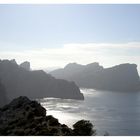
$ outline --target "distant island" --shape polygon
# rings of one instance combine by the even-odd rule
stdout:
[[[140,79],[137,70],[137,65],[135,64],[131,64],[127,63],[118,65],[108,68],[103,68],[103,66],[100,66],[99,63],[95,62],[95,63],[88,64],[86,65],[82,65],[75,63],[71,63],[67,65],[62,69],[58,69],[50,72],[51,75],[57,78],[73,81],[80,87],[97,89],[104,90],[115,91],[124,92],[128,92],[139,91],[140,89]]]
[[[2,94],[4,95],[0,97],[4,97],[6,93],[8,100],[12,100],[14,98],[21,96],[26,96],[32,99],[48,97],[62,98],[65,99],[74,99],[83,100],[84,98],[83,94],[81,93],[78,87],[74,82],[68,82],[70,81],[56,79],[52,76],[49,74],[48,74],[42,70],[36,70],[34,71],[30,70],[30,64],[29,62],[25,62],[20,65],[17,64],[15,60],[0,60],[0,78],[2,85],[0,85],[0,94]],[[6,91],[3,91],[3,87],[1,86],[4,86]]]

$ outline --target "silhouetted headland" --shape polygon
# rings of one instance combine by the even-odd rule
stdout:
[[[64,80],[74,81],[79,87],[90,88],[98,89],[103,90],[108,90],[115,91],[126,92],[139,91],[140,89],[140,81],[139,76],[137,70],[137,66],[136,64],[132,64],[126,63],[127,64],[122,64],[109,68],[104,68],[97,63],[93,63],[86,65],[82,65],[74,63],[70,63],[63,68],[65,69],[58,69],[51,72],[49,73],[52,75],[57,78],[66,79]]]
[[[42,70],[30,71],[27,62],[26,62],[24,66],[18,65],[15,60],[10,61],[8,60],[0,60],[0,76],[2,84],[4,85],[7,93],[7,96],[10,100],[19,96],[26,96],[33,99],[39,98],[50,97],[60,98],[67,99],[74,99],[83,100],[84,98],[82,93],[80,93],[80,91],[78,87],[74,82],[69,82],[65,80],[62,80],[56,79]],[[26,63],[28,66],[27,71],[25,67]]]

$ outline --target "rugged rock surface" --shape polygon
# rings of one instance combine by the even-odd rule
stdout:
[[[127,64],[129,63],[119,65],[109,68],[104,68],[97,63],[93,63],[83,66],[85,65],[81,65],[74,63],[70,64],[69,64],[63,69],[59,69],[51,72],[50,74],[57,78],[60,78],[65,79],[70,81],[74,81],[77,85],[81,87],[98,89],[105,90],[117,91],[126,92],[139,91],[140,89],[140,81],[139,76],[137,70],[137,65],[135,64]]]
[[[26,61],[20,64],[20,66],[26,70],[30,71],[30,62]]]
[[[2,108],[0,108],[0,135],[5,136],[52,136],[63,136],[82,135],[90,135],[95,134],[95,130],[91,129],[93,128],[93,125],[88,121],[82,120],[74,124],[74,129],[69,128],[69,127],[64,124],[60,124],[58,120],[52,116],[46,116],[46,111],[38,102],[29,100],[27,97],[24,97],[22,96],[15,99],[10,103]],[[80,128],[81,126],[81,130]]]
[[[12,63],[12,62],[8,60],[3,60],[2,62],[0,59],[0,77],[4,86],[5,86],[7,92],[7,96],[10,100],[19,96],[26,96],[33,99],[37,98],[52,97],[70,99],[77,99],[82,100],[84,99],[83,94],[81,94],[79,89],[74,82],[69,82],[65,80],[62,80],[56,79],[50,75],[41,70],[33,71],[28,71],[21,67],[15,63]]]

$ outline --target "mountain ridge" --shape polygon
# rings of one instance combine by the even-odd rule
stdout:
[[[79,87],[90,88],[98,89],[103,90],[120,91],[124,92],[139,91],[140,89],[140,81],[139,76],[137,70],[137,66],[136,64],[132,64],[126,63],[110,67],[111,68],[103,68],[103,66],[100,66],[99,63],[95,62],[96,63],[92,63],[85,65],[80,65],[80,67],[75,63],[72,63],[65,66],[64,69],[60,69],[50,72],[50,74],[57,78],[66,79],[64,80],[74,81]],[[73,67],[73,64],[77,67],[78,71],[75,71]]]

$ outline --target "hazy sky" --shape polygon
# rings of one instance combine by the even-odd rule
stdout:
[[[52,67],[63,66],[70,62],[77,62],[82,64],[86,64],[92,62],[98,61],[105,67],[111,66],[122,63],[137,63],[140,67],[140,5],[98,5],[94,4],[86,5],[82,5],[77,5],[0,5],[0,59],[10,59],[15,58],[17,61],[19,63],[25,60],[30,61],[33,69]]]

